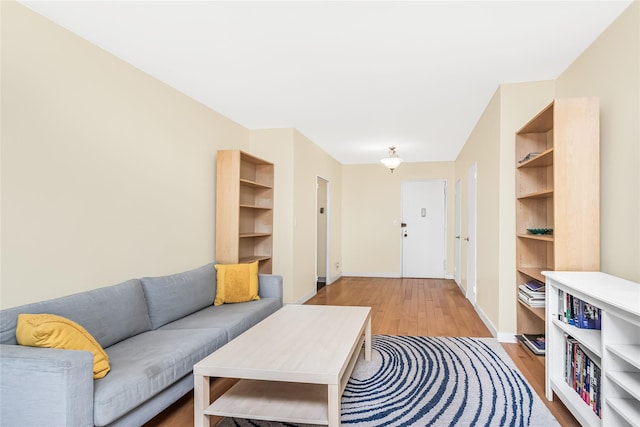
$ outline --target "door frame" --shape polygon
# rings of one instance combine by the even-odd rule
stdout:
[[[319,253],[318,249],[319,243],[318,237],[319,219],[319,210],[320,206],[319,199],[319,192],[320,180],[324,181],[326,186],[325,197],[325,220],[326,224],[325,235],[325,275],[326,285],[330,285],[332,282],[330,275],[330,231],[330,181],[322,176],[316,175],[316,237],[315,251],[316,255],[315,260],[315,268],[316,284],[319,277],[318,274],[318,259]]]

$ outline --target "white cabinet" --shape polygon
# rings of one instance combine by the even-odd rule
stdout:
[[[545,271],[547,296],[546,305],[546,398],[552,401],[554,392],[583,426],[640,426],[640,284],[598,272],[581,272]],[[566,380],[567,371],[574,369],[568,361],[566,342],[569,336],[577,342],[579,348],[600,372],[595,392],[599,394],[601,411],[600,418],[586,401],[589,397],[581,396]],[[600,309],[601,329],[582,329],[561,320],[563,314],[562,299],[567,294]]]

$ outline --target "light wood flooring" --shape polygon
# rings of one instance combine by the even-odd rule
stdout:
[[[453,280],[420,279],[360,278],[344,277],[334,283],[321,289],[307,304],[368,306],[372,307],[372,333],[394,335],[441,336],[491,337],[490,333],[462,292]],[[525,349],[518,344],[502,344],[505,349],[539,396],[563,427],[580,426],[560,401],[548,402],[544,395],[544,366],[539,362]],[[144,427],[180,427],[193,425],[193,393],[191,392],[148,423]],[[211,397],[215,398],[226,391],[236,380],[219,379],[212,382]],[[216,420],[211,420],[214,426]]]

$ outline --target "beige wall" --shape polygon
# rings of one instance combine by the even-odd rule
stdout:
[[[587,96],[596,96],[600,98],[601,160],[600,200],[601,206],[601,270],[640,283],[640,43],[640,2],[636,1],[565,71],[558,77],[556,84],[556,97]]]
[[[468,237],[468,181],[467,176],[469,168],[477,163],[476,196],[477,203],[476,272],[477,285],[476,296],[476,303],[493,324],[497,325],[499,310],[499,284],[497,275],[499,262],[499,245],[500,215],[499,206],[500,184],[500,92],[499,89],[490,101],[460,153],[455,163],[456,180],[461,179],[461,236]],[[468,290],[467,255],[468,244],[463,239],[461,251],[461,278],[463,287]]]
[[[284,277],[284,298],[287,303],[301,302],[307,299],[315,293],[316,283],[316,177],[321,176],[329,181],[330,191],[330,227],[329,231],[331,272],[333,277],[338,276],[340,271],[335,269],[335,263],[341,260],[340,240],[341,226],[341,165],[334,159],[301,133],[293,129],[251,130],[251,153],[275,163],[274,253],[273,272]]]
[[[341,241],[343,216],[342,211],[342,191],[343,181],[341,164],[329,155],[300,132],[294,131],[294,138],[294,219],[293,224],[294,230],[294,280],[296,288],[293,301],[303,301],[316,293],[316,264],[317,254],[316,233],[317,227],[316,202],[317,196],[316,187],[317,175],[329,181],[329,257],[330,273],[329,282],[340,275],[341,271],[336,265],[342,259]]]
[[[393,174],[381,164],[363,165],[343,165],[342,199],[343,203],[343,230],[342,234],[343,270],[345,275],[366,276],[399,277],[401,273],[401,181],[406,180],[428,180],[443,179],[447,181],[447,274],[452,276],[454,265],[453,245],[454,223],[454,202],[455,170],[453,162],[426,162],[424,163],[403,163]]]
[[[294,293],[293,285],[294,267],[290,260],[293,259],[293,235],[294,231],[291,225],[293,221],[293,208],[294,204],[293,193],[294,189],[293,178],[294,169],[293,152],[293,129],[250,130],[250,153],[274,163],[274,210],[273,239],[273,273],[283,276],[284,287],[283,292],[285,301],[292,301]]]
[[[248,148],[249,131],[14,2],[2,2],[2,166],[1,305],[7,307],[113,284],[133,277],[174,273],[205,264],[214,258],[215,155],[218,148]]]

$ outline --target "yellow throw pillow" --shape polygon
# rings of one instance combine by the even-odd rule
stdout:
[[[66,318],[51,314],[19,314],[16,331],[16,337],[18,344],[26,346],[90,351],[94,356],[94,379],[103,378],[110,370],[109,357],[98,342],[80,325]]]
[[[258,295],[259,288],[258,281],[258,261],[246,264],[227,264],[229,265],[216,264],[215,268],[217,271],[217,290],[214,305],[220,305],[226,303],[235,303],[251,301],[260,299]]]

